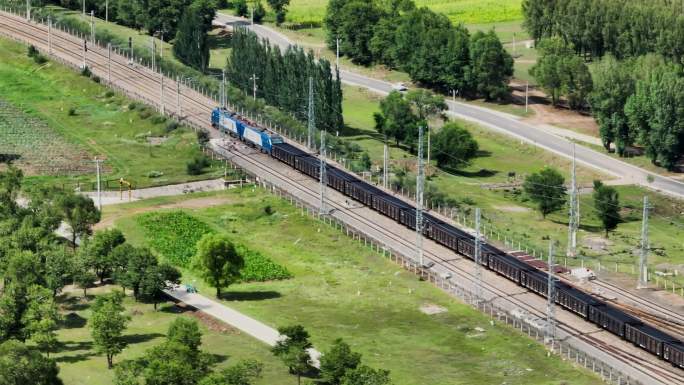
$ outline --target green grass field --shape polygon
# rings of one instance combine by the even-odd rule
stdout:
[[[0,97],[32,118],[43,122],[66,142],[72,144],[74,153],[82,154],[89,160],[96,156],[106,159],[104,180],[114,180],[123,177],[132,182],[135,187],[167,184],[216,177],[223,172],[216,170],[197,176],[186,175],[186,162],[200,154],[194,132],[184,128],[178,129],[167,135],[165,129],[167,122],[152,110],[137,103],[135,110],[131,110],[131,100],[115,93],[70,69],[56,63],[49,62],[45,65],[39,66],[26,56],[26,46],[0,38],[0,87],[3,91]],[[89,162],[84,165],[91,170],[90,174],[57,177],[33,176],[28,179],[28,183],[56,182],[69,184],[84,183],[84,189],[91,189],[95,178],[93,165]],[[148,135],[154,137],[167,137],[154,144],[146,139]],[[74,159],[74,166],[83,167],[86,159]],[[148,176],[153,170],[164,174],[153,178]],[[118,189],[118,184],[113,183],[110,187]],[[72,116],[69,112],[70,108],[75,112]]]
[[[426,6],[437,12],[445,13],[453,22],[474,23],[487,23],[522,19],[520,4],[522,0],[415,0],[417,7]],[[286,21],[302,24],[322,22],[326,10],[327,0],[291,0]]]
[[[200,320],[193,312],[177,307],[171,302],[161,304],[156,312],[151,304],[136,303],[130,296],[125,299],[126,312],[132,317],[123,337],[129,343],[122,353],[114,358],[115,364],[124,360],[138,358],[148,349],[162,342],[171,322],[178,317],[189,317],[199,320],[203,337],[202,349],[218,358],[217,369],[229,366],[242,359],[255,359],[264,363],[263,378],[256,383],[262,385],[282,384],[287,385],[295,385],[297,380],[287,374],[287,370],[278,359],[271,354],[267,346],[231,327],[214,321],[209,322]],[[114,288],[109,286],[89,290],[89,301],[83,301],[80,290],[60,296],[61,309],[65,320],[63,326],[58,332],[59,348],[50,356],[57,361],[60,369],[60,377],[66,385],[113,385],[114,371],[108,370],[105,357],[95,351],[92,343],[91,330],[86,323],[91,313],[89,309],[93,302],[92,294],[99,295]]]
[[[533,146],[469,123],[461,122],[468,128],[480,145],[480,155],[467,167],[457,174],[438,172],[430,178],[430,182],[458,202],[467,202],[463,209],[481,207],[487,222],[492,225],[504,236],[520,241],[522,247],[530,247],[540,251],[548,249],[548,239],[557,240],[560,244],[557,250],[566,250],[568,214],[565,208],[543,220],[533,204],[521,194],[520,188],[496,186],[516,181],[520,182],[525,175],[536,172],[545,166],[556,167],[569,182],[570,163],[566,159]],[[684,245],[681,240],[684,229],[684,222],[680,214],[684,209],[681,202],[642,188],[630,186],[619,186],[624,222],[619,225],[618,230],[605,242],[590,192],[581,196],[582,225],[579,234],[580,251],[593,263],[600,261],[605,264],[620,263],[624,272],[631,273],[631,265],[636,265],[637,257],[633,252],[639,245],[641,219],[640,214],[642,197],[647,194],[655,204],[656,216],[650,221],[651,237],[655,251],[650,261],[651,267],[671,268],[684,262]],[[382,146],[379,135],[374,131],[372,113],[379,110],[379,97],[357,87],[346,86],[344,103],[345,119],[350,128],[340,134],[357,143],[369,153],[374,164],[382,165]],[[405,165],[414,170],[415,158],[402,148],[390,146],[390,154],[394,168]],[[590,187],[593,180],[602,177],[593,170],[579,166],[578,177],[581,185]],[[596,250],[589,246],[596,243],[607,243],[607,250]],[[570,265],[580,265],[580,260],[568,260]],[[509,172],[515,172],[516,178],[512,181],[508,176]]]
[[[185,210],[214,228],[260,252],[288,268],[294,275],[293,279],[272,282],[237,284],[226,290],[224,303],[273,327],[301,323],[311,333],[314,346],[324,352],[336,337],[344,338],[356,351],[361,352],[366,363],[372,366],[391,370],[394,384],[501,384],[504,380],[508,384],[594,384],[598,379],[582,370],[576,369],[554,356],[548,358],[542,346],[504,325],[491,325],[487,317],[454,300],[428,283],[418,281],[416,277],[348,238],[340,232],[300,214],[292,205],[258,190],[248,188],[213,194],[221,205]],[[135,213],[148,209],[158,211],[164,208],[163,204],[191,198],[186,196],[152,200],[105,208],[105,217],[118,218],[115,223],[126,235],[128,240],[136,244],[145,244],[147,238],[135,219]],[[201,293],[212,297],[214,290],[185,271],[186,280],[197,285]],[[442,306],[446,312],[427,316],[419,308],[425,305]],[[266,215],[264,209],[266,205],[271,206],[275,214]],[[482,327],[485,332],[476,332],[475,327]]]

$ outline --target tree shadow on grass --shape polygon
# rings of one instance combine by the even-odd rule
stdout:
[[[84,302],[83,297],[68,297],[64,298],[60,301],[63,306],[64,310],[71,311],[82,311],[88,309],[90,306],[90,302]],[[89,296],[88,298],[93,298]]]
[[[62,327],[66,329],[73,329],[82,328],[86,326],[87,320],[83,317],[77,314],[72,312],[67,314],[64,318],[62,322]]]
[[[128,344],[135,344],[149,341],[160,337],[164,337],[164,334],[158,333],[149,333],[145,334],[137,334],[125,335],[121,338]]]
[[[481,169],[477,171],[454,170],[449,168],[445,168],[445,172],[446,171],[453,173],[457,175],[469,178],[479,177],[482,178],[491,177],[497,175],[500,171],[485,169]]]
[[[93,347],[93,341],[60,341],[56,347],[55,352],[60,353],[65,352],[76,351],[91,350]]]
[[[89,352],[85,353],[81,353],[74,355],[63,356],[54,358],[54,360],[58,363],[75,363],[77,362],[86,360],[96,355],[94,352]]]
[[[220,34],[216,35],[207,35],[207,42],[210,49],[220,49],[231,48],[231,41],[230,37],[224,34]]]
[[[164,313],[175,314],[181,314],[190,312],[190,313],[195,311],[195,309],[190,306],[182,304],[170,303],[171,304],[166,304],[162,306],[160,306],[159,311],[160,311]]]
[[[228,301],[255,301],[273,299],[282,297],[280,293],[275,291],[260,291],[256,292],[225,292],[221,294],[221,299]]]

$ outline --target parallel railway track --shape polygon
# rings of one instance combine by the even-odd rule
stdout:
[[[653,379],[663,383],[684,383],[684,377],[675,369],[663,367],[661,362],[651,362],[638,355],[626,352],[611,343],[586,334],[562,321],[560,326],[562,330],[603,351],[609,353],[617,360],[631,366],[645,375],[653,375]],[[111,69],[113,85],[132,93],[150,104],[159,99],[159,76],[148,69],[128,65],[128,59],[112,53]],[[7,35],[38,47],[42,52],[47,52],[47,26],[32,24],[18,17],[1,13],[0,18],[0,31],[4,30]],[[207,117],[214,106],[214,101],[186,87],[182,93],[183,117],[193,125],[208,128]],[[73,64],[80,61],[82,40],[53,29],[52,38],[53,55]],[[365,217],[335,202],[335,208],[356,221],[410,250],[413,244],[386,227],[379,226]],[[287,180],[287,188],[317,198],[317,189],[303,187],[304,183],[296,183],[289,181],[285,173],[277,173],[263,163],[255,161],[249,156],[241,154],[241,161],[250,162],[250,166],[275,179]],[[525,300],[517,300],[518,296],[502,290],[492,284],[486,284],[485,289],[495,296],[506,301],[514,306],[525,309],[531,314],[542,318],[544,314]],[[107,51],[100,47],[89,47],[87,58],[93,72],[105,80],[107,75]],[[459,273],[459,278],[464,278],[472,282],[473,274],[459,265],[465,259],[442,258],[437,253],[426,251],[426,256],[442,266]],[[176,108],[175,80],[165,79],[168,86],[164,101],[168,111],[178,112]]]

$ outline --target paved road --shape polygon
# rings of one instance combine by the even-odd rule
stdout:
[[[197,293],[189,293],[181,287],[164,291],[170,296],[190,306],[234,327],[273,347],[277,342],[283,338],[276,330],[252,318],[222,304]],[[320,368],[320,359],[321,353],[313,349],[309,349],[309,353],[314,367]]]
[[[449,114],[454,117],[468,120],[515,137],[565,157],[572,158],[573,146],[572,142],[547,130],[543,127],[524,123],[514,116],[480,107],[454,101],[448,99]],[[637,184],[680,198],[684,198],[684,183],[645,170],[586,147],[576,145],[576,153],[577,161],[603,172],[622,179],[626,182]],[[293,44],[286,36],[270,28],[260,25],[251,25],[246,19],[224,14],[218,14],[216,20],[221,24],[232,26],[244,26],[251,29],[260,36],[283,48]],[[346,70],[340,70],[343,83],[359,86],[381,94],[389,93],[392,89],[392,84],[384,81],[372,78]],[[649,176],[653,178],[653,182],[648,182]]]

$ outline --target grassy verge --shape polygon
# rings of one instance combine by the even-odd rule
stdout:
[[[108,385],[113,383],[114,371],[107,369],[105,356],[97,354],[92,343],[91,331],[86,322],[91,314],[90,307],[95,300],[84,301],[81,296],[81,290],[66,294],[60,297],[62,310],[65,320],[63,327],[58,331],[59,349],[51,355],[57,362],[60,368],[60,376],[66,385]],[[203,339],[202,349],[218,358],[217,369],[231,365],[241,359],[256,359],[264,363],[263,378],[257,383],[261,385],[280,384],[296,384],[296,380],[287,374],[287,369],[270,352],[267,346],[231,327],[212,321],[201,321],[207,318],[201,318],[200,323]],[[127,296],[124,303],[127,312],[132,318],[124,334],[128,345],[121,354],[115,357],[115,363],[140,357],[147,349],[162,342],[171,322],[178,317],[191,317],[199,320],[196,313],[178,307],[170,302],[161,304],[158,311],[154,311],[152,305],[137,303]],[[88,290],[89,297],[93,294],[98,295],[111,290],[112,286]]]
[[[283,281],[239,284],[228,289],[223,300],[228,305],[273,326],[301,323],[311,332],[314,344],[320,350],[326,350],[335,338],[342,337],[356,350],[362,353],[366,362],[372,366],[390,369],[395,384],[427,384],[450,383],[488,384],[505,382],[509,384],[546,384],[559,381],[571,384],[589,384],[597,382],[596,378],[554,357],[547,357],[542,347],[504,325],[490,324],[488,318],[466,306],[455,302],[441,291],[405,272],[376,254],[347,238],[340,232],[300,215],[296,209],[284,201],[265,194],[262,190],[245,189],[216,194],[228,198],[232,203],[211,207],[185,210],[215,229],[237,239],[288,268],[293,274],[293,279]],[[131,242],[145,244],[147,238],[132,214],[144,208],[145,201],[107,209],[105,215],[124,215],[115,222]],[[213,290],[187,272],[186,278],[197,285],[201,293],[211,295]],[[419,310],[425,305],[440,306],[444,312],[432,315],[425,314]],[[266,205],[271,206],[275,214],[268,215],[263,211]],[[158,201],[151,209],[159,210]],[[183,200],[189,197],[177,197],[172,200]],[[133,211],[126,217],[126,208]]]
[[[112,92],[105,87],[58,64],[49,62],[45,65],[38,65],[26,56],[26,46],[0,38],[0,87],[3,91],[2,99],[19,108],[25,113],[43,121],[53,130],[80,151],[87,153],[87,157],[76,162],[87,162],[95,156],[105,160],[105,180],[117,180],[122,177],[132,182],[135,187],[169,184],[216,177],[222,173],[217,170],[197,176],[186,175],[186,162],[201,154],[193,131],[181,127],[166,133],[169,122],[150,109]],[[91,184],[94,180],[94,166],[91,173],[78,175],[42,176],[33,176],[28,179],[28,183],[61,183],[70,185],[83,182],[85,190],[92,188]],[[147,139],[148,136],[161,138],[153,142]],[[110,188],[119,188],[114,182]],[[154,171],[157,177],[150,177]]]
[[[520,143],[511,138],[468,123],[463,123],[480,144],[480,155],[467,167],[456,174],[437,172],[430,178],[430,182],[457,202],[462,202],[460,214],[470,214],[469,207],[482,207],[487,224],[499,231],[501,240],[514,238],[514,248],[535,248],[537,253],[548,248],[548,239],[558,240],[560,250],[566,250],[568,214],[566,208],[542,220],[533,203],[527,200],[516,185],[524,176],[547,166],[557,167],[569,182],[570,164],[566,159],[526,143]],[[652,267],[671,268],[684,262],[684,247],[680,240],[684,231],[684,223],[680,215],[684,210],[681,202],[639,187],[629,186],[617,186],[624,208],[622,215],[624,220],[606,241],[595,212],[593,200],[590,193],[581,195],[582,224],[579,235],[580,251],[592,264],[599,261],[605,264],[619,263],[623,272],[631,273],[631,266],[638,262],[634,250],[639,246],[641,218],[640,214],[642,197],[648,194],[655,207],[655,216],[650,222],[654,254],[650,261]],[[351,128],[340,134],[358,144],[363,150],[368,151],[375,165],[382,165],[382,147],[379,136],[373,129],[372,113],[378,110],[379,97],[355,87],[346,87],[344,106],[346,120]],[[390,146],[390,155],[394,168],[408,167],[411,171],[415,163],[412,156],[402,148]],[[590,168],[578,167],[579,184],[591,187],[591,181],[602,177]],[[568,260],[568,265],[580,265],[580,260]],[[508,177],[511,172],[515,172],[516,178]]]

